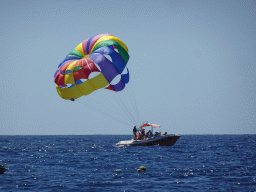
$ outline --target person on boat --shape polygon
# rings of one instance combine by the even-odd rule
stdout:
[[[139,132],[137,135],[138,140],[141,140],[141,134]]]
[[[163,136],[166,135],[167,135],[167,133],[166,131],[163,135]]]
[[[134,136],[134,140],[138,139],[137,138],[136,135],[137,131],[136,126],[134,126],[133,131]]]
[[[136,135],[137,130],[135,125],[133,129],[133,134]]]
[[[148,131],[145,136],[145,139],[149,137],[149,131]]]
[[[151,131],[152,130],[149,130],[149,134],[148,136],[150,139],[153,135]]]
[[[145,135],[145,129],[142,129],[141,132],[141,136],[144,137]]]

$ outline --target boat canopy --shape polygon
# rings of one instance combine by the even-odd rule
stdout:
[[[152,124],[150,125],[154,128],[160,127],[162,125]]]
[[[160,125],[154,124],[146,123],[142,125],[141,128],[149,126],[152,126],[152,128],[156,128],[162,126]]]

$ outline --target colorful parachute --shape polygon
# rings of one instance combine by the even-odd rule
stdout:
[[[54,80],[58,94],[63,98],[67,100],[69,99],[72,100],[76,99],[84,95],[87,95],[98,89],[103,88],[108,89],[114,91],[119,91],[123,90],[125,86],[129,81],[129,73],[128,69],[126,65],[129,59],[128,49],[124,43],[118,38],[110,34],[101,34],[89,38],[85,40],[81,43],[72,51],[68,54],[64,60],[60,63],[56,72],[54,76]],[[121,75],[120,81],[114,85],[110,83],[117,75]],[[96,76],[89,79],[89,75],[93,72],[101,72]],[[111,57],[112,61],[108,59],[103,55],[108,55]],[[124,74],[123,74],[125,67],[128,71]]]

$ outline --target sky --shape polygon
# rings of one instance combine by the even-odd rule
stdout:
[[[0,108],[0,135],[80,135],[103,134],[132,134],[133,125],[138,125],[145,121],[161,125],[160,131],[176,134],[256,134],[255,106],[256,34],[256,2],[252,0],[204,0],[99,0],[44,0],[40,1],[24,0],[20,1],[8,0],[0,0],[0,47],[1,65],[0,87],[1,91]],[[117,93],[104,89],[96,91],[90,95],[79,98],[73,102],[59,97],[54,81],[54,74],[61,61],[80,43],[87,38],[101,33],[109,33],[121,39],[128,46],[130,59],[127,64],[130,74],[130,81],[124,91]]]

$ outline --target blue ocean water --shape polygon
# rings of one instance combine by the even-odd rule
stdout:
[[[115,143],[121,140],[129,140],[133,136],[114,136],[95,135],[91,136],[0,136],[0,162],[8,169],[4,174],[0,174],[0,191],[38,191],[42,192],[55,191],[244,191],[256,191],[256,135],[182,135],[175,145],[170,147],[164,146],[159,146],[115,147]],[[144,172],[136,172],[140,166],[144,166],[148,169]],[[116,169],[121,169],[123,172],[115,172]]]

